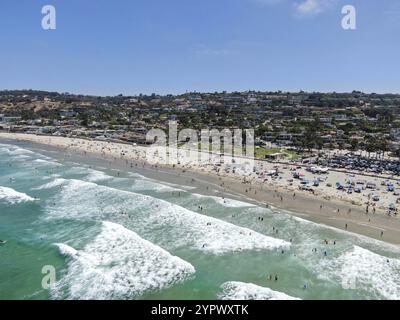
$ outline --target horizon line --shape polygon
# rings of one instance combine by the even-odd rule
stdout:
[[[278,93],[315,94],[350,94],[356,92],[369,95],[400,95],[400,92],[380,92],[366,91],[358,90],[354,89],[350,91],[315,91],[301,90],[301,89],[297,91],[277,89],[273,90],[269,89],[263,90],[250,89],[244,90],[234,90],[230,91],[226,90],[218,91],[219,90],[211,91],[205,91],[187,90],[186,92],[174,93],[162,93],[158,92],[146,93],[140,93],[132,94],[122,93],[110,95],[106,95],[85,93],[79,93],[67,91],[57,90],[55,91],[47,89],[32,89],[23,88],[19,89],[0,89],[0,93],[7,91],[40,91],[50,93],[56,93],[62,95],[66,94],[71,95],[77,96],[96,97],[103,97],[101,98],[123,96],[128,97],[149,96],[155,95],[158,96],[179,96],[187,94],[223,94],[244,93],[248,92],[265,93],[269,92],[272,93]]]

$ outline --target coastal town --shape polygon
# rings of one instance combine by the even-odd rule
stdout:
[[[104,97],[88,96],[27,90],[25,91],[0,91],[0,130],[10,132],[29,133],[69,137],[87,137],[92,139],[146,144],[146,132],[154,128],[167,129],[169,121],[174,120],[178,122],[180,128],[203,129],[251,129],[255,130],[256,157],[264,158],[280,148],[289,150],[274,158],[296,157],[308,150],[336,149],[356,152],[362,150],[369,154],[374,153],[382,157],[389,153],[395,157],[400,156],[400,95],[392,94],[367,94],[360,92],[345,93],[267,92],[200,93],[192,92],[180,95],[149,95]]]
[[[356,92],[347,94],[297,93],[267,92],[219,93],[207,94],[194,92],[176,96],[141,95],[134,97],[96,97],[33,91],[3,91],[0,95],[0,136],[57,146],[68,152],[94,153],[100,156],[129,161],[133,160],[145,162],[149,141],[145,138],[148,131],[156,128],[168,131],[168,123],[172,120],[179,124],[179,128],[212,129],[240,129],[253,128],[255,132],[255,165],[252,172],[241,171],[239,164],[233,160],[222,164],[185,162],[179,165],[182,171],[193,171],[237,182],[241,185],[239,192],[247,196],[282,207],[285,199],[302,195],[308,197],[303,203],[313,204],[313,199],[339,204],[332,207],[330,211],[340,214],[340,205],[344,204],[348,215],[343,221],[351,221],[350,214],[363,213],[367,224],[372,222],[369,214],[379,213],[387,217],[396,217],[400,200],[400,95],[381,95]],[[271,199],[261,197],[263,187],[275,193]],[[317,211],[325,212],[322,201]],[[347,229],[348,223],[340,227]]]

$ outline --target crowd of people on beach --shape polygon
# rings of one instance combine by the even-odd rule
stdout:
[[[225,191],[242,193],[246,197],[264,203],[266,207],[273,205],[296,210],[319,212],[324,215],[331,216],[330,209],[336,213],[336,218],[342,220],[344,229],[348,229],[360,219],[356,214],[363,206],[368,223],[374,223],[376,213],[381,213],[391,195],[381,191],[375,190],[381,194],[379,203],[373,200],[371,194],[348,194],[335,189],[330,181],[349,179],[349,175],[338,172],[324,172],[326,178],[321,178],[305,166],[297,163],[277,164],[272,162],[256,161],[253,170],[249,171],[244,170],[240,165],[233,160],[222,163],[193,163],[184,161],[171,165],[164,165],[162,157],[152,159],[154,163],[148,163],[146,156],[146,147],[136,146],[100,141],[77,139],[71,139],[59,137],[36,137],[36,142],[49,144],[63,149],[66,156],[72,152],[77,152],[85,156],[99,156],[110,161],[110,166],[123,161],[128,168],[146,168],[155,171],[166,168],[180,176],[202,174],[219,179],[219,186]],[[303,180],[320,181],[314,188],[310,199],[310,193],[307,189],[303,190],[297,190],[294,175],[301,177],[298,181],[299,186],[303,186]],[[359,179],[356,175],[352,175],[354,180]],[[348,215],[342,215],[343,210]],[[383,238],[383,231],[379,236]],[[314,204],[318,209],[312,208]],[[201,212],[204,208],[199,208]]]

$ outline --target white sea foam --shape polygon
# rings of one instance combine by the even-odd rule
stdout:
[[[181,188],[185,190],[191,190],[196,189],[196,187],[184,185],[180,185],[176,184],[163,181],[162,183],[163,185],[167,185],[175,188]]]
[[[33,157],[38,158],[38,157],[44,159],[51,159],[36,153],[30,150],[25,149],[14,146],[8,145],[10,146],[4,145],[0,148],[0,153],[6,154],[8,156],[14,161],[18,162],[31,160]]]
[[[135,182],[134,189],[137,190],[151,190],[148,188],[153,188],[153,190],[162,191],[160,192],[167,191],[184,191],[196,189],[196,187],[185,185],[181,185],[169,182],[156,180],[142,175],[136,172],[129,172],[128,175],[133,178],[135,178]],[[167,188],[170,187],[172,188]]]
[[[85,175],[84,180],[91,182],[100,182],[110,180],[115,178],[109,175],[108,175],[101,171],[81,166],[75,166],[66,170],[65,174],[70,175],[68,174],[77,175]]]
[[[400,260],[385,257],[360,247],[354,245],[354,249],[343,254],[337,260],[333,261],[333,267],[332,272],[340,277],[341,281],[350,288],[352,288],[363,291],[372,299],[387,299],[396,300],[400,299]]]
[[[226,207],[235,208],[254,207],[256,207],[256,205],[249,203],[232,199],[219,197],[213,197],[215,196],[211,197],[219,204]]]
[[[159,223],[177,229],[173,232],[179,233],[180,240],[185,240],[180,244],[183,246],[190,245],[199,250],[213,254],[222,254],[233,251],[269,249],[270,250],[285,247],[289,247],[291,244],[282,240],[266,236],[247,228],[242,227],[211,217],[199,214],[184,208],[166,203],[161,205],[161,210],[149,216],[149,221],[155,224]]]
[[[88,168],[87,168],[80,166],[75,166],[70,168],[65,171],[65,174],[70,175],[74,175],[76,174],[81,175],[88,174]]]
[[[5,187],[0,186],[0,201],[4,201],[8,203],[13,204],[31,201],[34,201],[35,199],[31,197],[24,193],[17,192],[17,191],[11,188]]]
[[[297,221],[301,223],[303,227],[307,225],[311,226],[317,229],[321,229],[330,230],[343,235],[350,236],[354,239],[352,242],[357,244],[366,245],[377,249],[378,250],[383,250],[398,254],[400,251],[400,246],[398,245],[371,238],[363,235],[354,233],[347,230],[344,230],[323,224],[321,224],[308,220],[295,216],[291,215],[290,212],[282,210],[282,212],[287,213],[288,216],[292,217],[292,219]],[[312,232],[317,235],[315,231]]]
[[[33,161],[33,162],[40,165],[53,166],[59,166],[63,165],[57,162],[43,159],[36,159],[34,160]]]
[[[12,156],[19,155],[35,154],[33,153],[35,152],[25,149],[10,145],[6,145],[2,144],[0,150],[0,151]]]
[[[113,177],[108,175],[101,171],[91,169],[87,169],[89,173],[87,177],[85,177],[85,180],[92,182],[100,182],[109,180],[113,179]]]
[[[16,155],[12,157],[12,159],[15,163],[15,161],[20,161],[20,162],[28,160],[31,160],[31,157],[27,155],[21,154],[17,155]]]
[[[58,178],[54,180],[38,187],[32,189],[35,190],[45,190],[50,189],[61,186],[62,185],[66,182],[66,180],[61,178]]]
[[[188,186],[184,185],[179,185],[172,183],[162,181],[162,182],[144,176],[137,173],[129,173],[129,176],[135,178],[133,187],[133,190],[141,191],[144,190],[150,190],[160,192],[172,192],[177,191],[186,192],[184,191],[195,189],[195,187]]]
[[[59,249],[62,254],[70,258],[66,275],[56,285],[53,290],[54,298],[83,299],[95,299],[99,300],[106,299],[128,299],[137,298],[147,292],[163,289],[192,278],[195,271],[194,267],[189,263],[169,253],[163,249],[140,237],[134,232],[114,223],[102,222],[102,232],[90,243],[86,245],[84,249],[79,251],[65,244],[58,244]]]
[[[175,186],[165,185],[163,182],[162,184],[157,182],[150,179],[137,179],[136,181],[135,179],[133,186],[132,185],[132,190],[137,191],[146,191],[167,192],[176,192],[180,191],[181,192],[185,192],[185,190],[178,188]]]
[[[73,258],[78,257],[78,251],[75,249],[65,244],[61,243],[56,243],[55,245],[58,247],[61,254],[66,256],[75,257]]]
[[[275,291],[269,288],[261,287],[251,283],[235,282],[225,282],[221,287],[223,291],[218,297],[223,300],[301,300],[281,292]]]
[[[178,205],[162,200],[147,196],[79,180],[69,180],[55,201],[58,201],[58,205],[49,207],[48,211],[52,217],[64,217],[110,219],[117,222],[122,221],[131,224],[134,229],[151,235],[157,242],[165,247],[191,247],[212,254],[221,254],[234,251],[273,249],[291,246],[288,242],[261,234],[250,229],[241,227],[215,218],[196,213]],[[124,212],[131,214],[131,219],[127,216]],[[172,243],[171,238],[175,239]]]
[[[0,153],[4,153],[9,156],[15,161],[17,161],[22,160],[20,161],[29,160],[34,160],[31,162],[40,165],[49,165],[58,166],[62,165],[57,162],[56,162],[51,158],[36,152],[26,149],[11,145],[0,144]]]
[[[199,194],[195,193],[191,194],[199,198],[208,198],[213,200],[220,205],[231,208],[241,208],[256,207],[256,205],[250,203],[223,197],[212,196]]]

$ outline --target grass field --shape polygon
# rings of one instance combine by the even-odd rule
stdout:
[[[283,148],[274,148],[256,147],[255,150],[255,157],[258,158],[265,158],[266,155],[269,155],[278,153],[282,153],[286,154],[286,159],[292,160],[296,160],[300,158],[300,156],[296,151]]]
[[[266,155],[269,155],[277,153],[283,153],[286,155],[286,159],[291,160],[297,160],[300,158],[300,154],[293,150],[291,150],[283,148],[273,148],[259,147],[255,147],[255,158],[262,159],[264,159]],[[211,143],[208,147],[208,151],[212,151],[212,146]],[[179,148],[184,148],[185,144],[181,143],[180,145],[179,143]],[[220,147],[220,152],[224,152],[222,144]],[[199,142],[198,146],[199,152],[200,150],[201,144]],[[245,150],[243,150],[243,155],[245,154]]]

